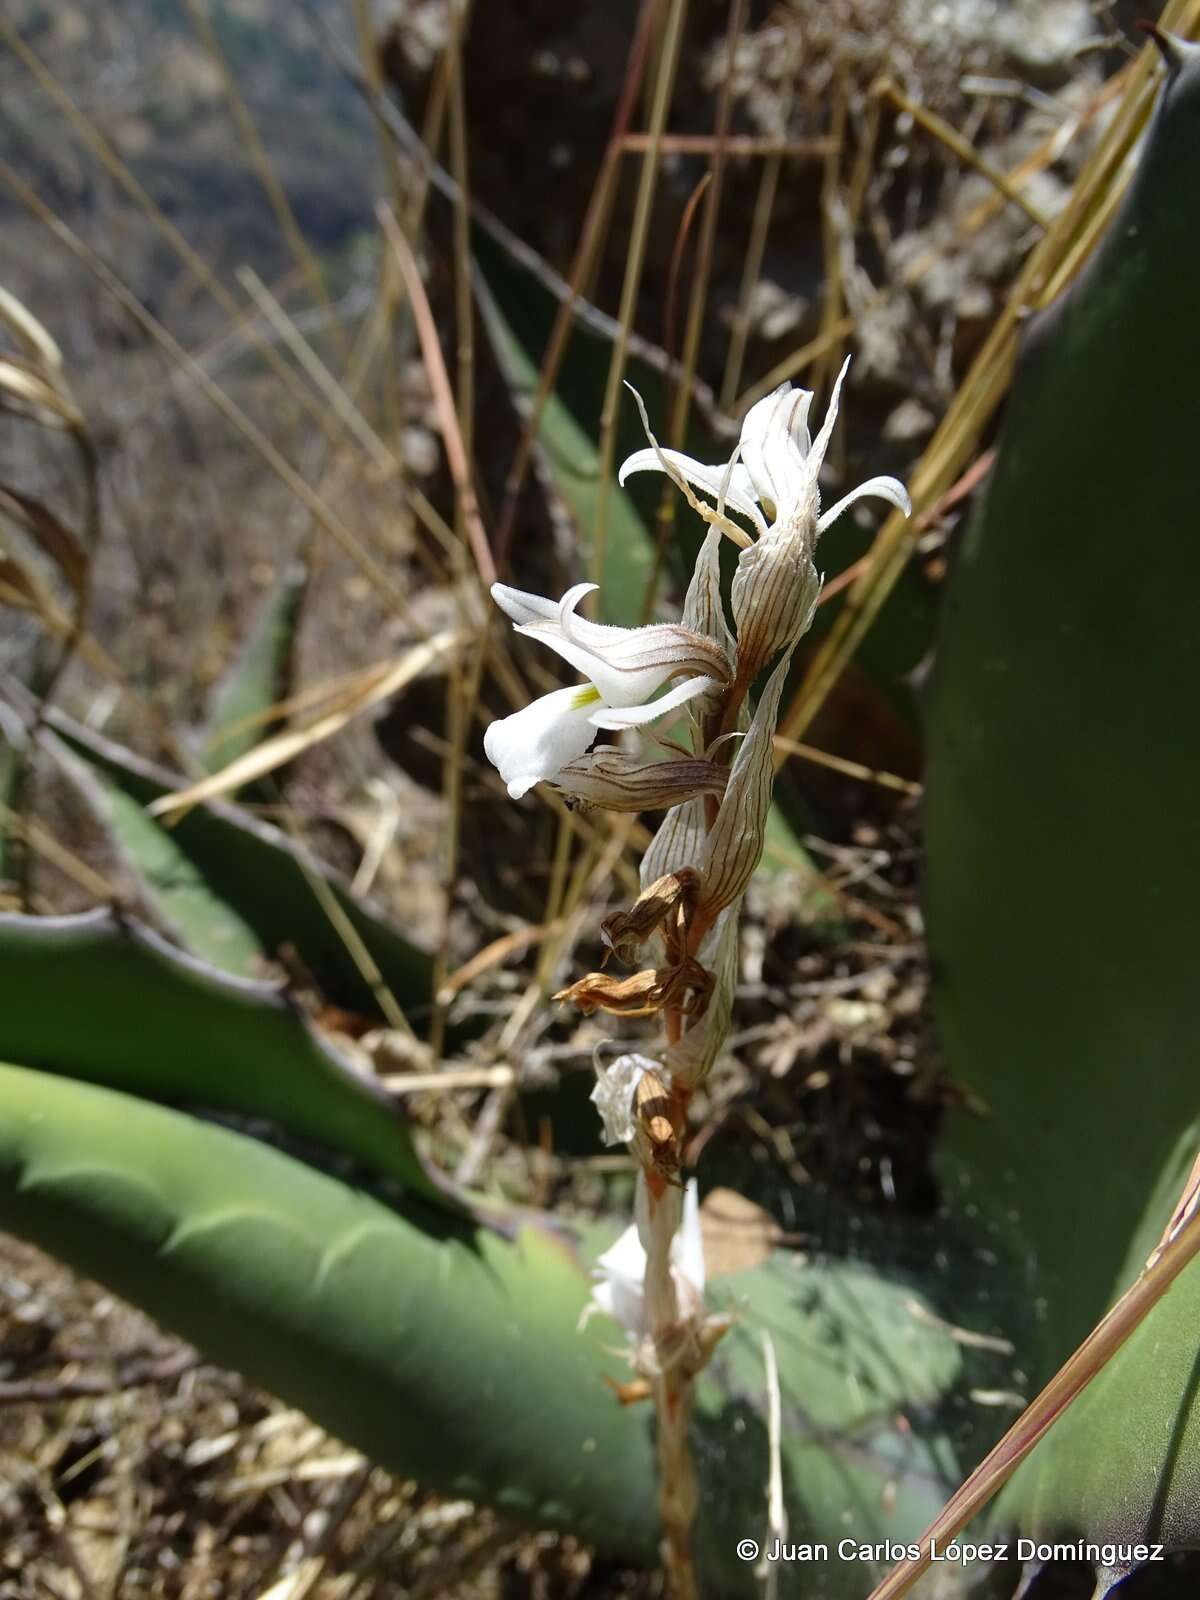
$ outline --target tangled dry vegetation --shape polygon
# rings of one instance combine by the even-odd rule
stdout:
[[[467,206],[449,203],[414,145],[393,142],[379,105],[398,105],[475,206],[479,258],[540,360],[544,330],[581,238],[587,303],[563,384],[591,397],[585,430],[596,439],[600,368],[630,319],[645,370],[682,351],[699,422],[728,422],[785,376],[825,392],[845,350],[854,349],[854,460],[834,459],[830,493],[869,470],[908,476],[1115,105],[1131,50],[1122,6],[874,3],[694,6],[683,30],[646,232],[638,233],[636,196],[675,6],[481,7],[465,21],[434,0],[396,0],[381,16],[365,99],[345,56],[368,9],[231,2],[216,33],[204,5],[50,9],[30,0],[3,24],[3,280],[57,339],[100,478],[100,514],[63,431],[4,426],[0,472],[75,528],[104,528],[86,560],[86,636],[66,625],[71,660],[45,673],[44,617],[7,610],[0,669],[148,757],[195,772],[200,730],[265,598],[298,566],[300,603],[277,689],[302,727],[332,715],[336,736],[305,739],[258,800],[439,953],[435,1026],[471,1036],[448,1061],[306,995],[314,1012],[400,1087],[445,1166],[534,1203],[600,1209],[630,1177],[581,1130],[595,1030],[541,1003],[562,976],[595,965],[609,869],[621,883],[623,832],[534,803],[503,808],[481,752],[481,720],[509,706],[492,657],[441,665],[377,704],[377,680],[352,677],[473,620],[442,401],[370,208],[384,194],[421,248],[429,298],[444,339],[483,522],[519,579],[550,593],[578,577],[582,536],[547,451],[514,483],[528,395],[515,397],[483,321],[464,317]],[[17,1599],[105,1597],[650,1594],[657,1580],[606,1570],[568,1540],[534,1537],[399,1483],[22,1244],[0,1245],[0,1592]],[[936,1208],[928,1155],[948,1099],[928,1019],[919,896],[919,733],[903,684],[924,665],[945,550],[978,474],[976,461],[925,509],[913,563],[878,619],[878,644],[843,659],[818,716],[796,714],[788,781],[794,830],[748,900],[735,1038],[697,1108],[692,1147],[759,1208],[750,1227],[809,1237],[790,1196],[832,1191],[872,1208]],[[52,763],[38,761],[8,819],[23,848],[3,893],[42,912],[142,899],[114,842]],[[829,598],[868,570],[860,528]],[[592,206],[600,173],[620,179]],[[631,238],[645,263],[630,279]]]

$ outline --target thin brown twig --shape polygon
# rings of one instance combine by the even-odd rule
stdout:
[[[569,275],[567,295],[561,299],[541,366],[538,385],[506,482],[505,496],[497,526],[496,553],[500,568],[506,566],[519,497],[527,473],[545,406],[554,386],[573,326],[573,315],[599,249],[620,164],[621,142],[631,118],[645,70],[651,27],[661,0],[642,0],[637,27],[633,38],[603,160],[591,193]]]
[[[1174,1281],[1200,1254],[1200,1217],[1194,1215],[1150,1259],[1150,1263],[955,1493],[919,1539],[920,1555],[900,1562],[871,1593],[867,1600],[899,1600],[931,1564],[933,1544],[941,1542],[943,1548],[995,1495],[1030,1452],[1115,1355],[1168,1291]]]
[[[922,785],[882,769],[876,769],[821,749],[777,735],[774,740],[775,751],[785,757],[795,756],[850,777],[916,797],[923,793]]]
[[[589,564],[593,583],[602,584],[606,559],[608,506],[615,461],[617,412],[629,349],[629,339],[643,268],[661,155],[654,143],[643,158],[630,235],[618,315],[619,328],[611,356],[600,418],[598,476]],[[688,0],[669,0],[652,97],[649,132],[656,140],[664,131],[671,102]]]
[[[28,1403],[50,1405],[77,1398],[102,1396],[139,1387],[170,1382],[201,1363],[200,1357],[194,1349],[184,1346],[162,1357],[127,1361],[110,1374],[93,1374],[77,1373],[68,1377],[0,1381],[0,1405]]]
[[[449,466],[461,503],[466,532],[481,583],[488,588],[496,579],[496,570],[475,497],[464,443],[435,322],[415,258],[390,209],[382,203],[376,207],[376,215],[399,266],[411,304]]]
[[[689,154],[712,155],[720,147],[728,157],[788,156],[819,159],[827,154],[831,141],[826,135],[805,139],[791,139],[768,136],[728,134],[722,139],[720,134],[674,134],[665,131],[659,144],[663,154]],[[649,148],[650,136],[644,133],[627,133],[620,139],[620,149],[626,153],[643,153]]]

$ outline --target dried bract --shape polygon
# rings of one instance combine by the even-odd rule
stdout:
[[[632,813],[667,809],[697,795],[722,795],[729,776],[728,768],[702,758],[654,761],[610,745],[599,746],[559,770],[552,780],[555,787],[576,802],[618,812]]]
[[[700,878],[695,868],[686,867],[662,876],[643,890],[628,912],[613,913],[601,923],[601,935],[606,945],[623,963],[630,964],[636,960],[641,948],[655,931],[663,927],[665,947],[669,958],[679,959],[686,950],[686,932],[699,890]]]
[[[669,1007],[676,1008],[685,1016],[702,1015],[713,986],[712,976],[693,958],[687,957],[675,967],[648,969],[620,980],[602,972],[589,973],[552,997],[557,1002],[575,1004],[585,1016],[601,1010],[627,1016],[651,1015]]]

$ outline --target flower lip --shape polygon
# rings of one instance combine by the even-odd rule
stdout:
[[[573,586],[557,601],[499,584],[493,585],[493,596],[521,633],[547,644],[585,676],[588,682],[550,693],[487,727],[484,749],[515,799],[585,756],[599,729],[615,730],[644,726],[694,699],[717,691],[733,677],[729,655],[719,640],[679,624],[657,624],[635,629],[601,625],[576,614],[580,600],[596,586],[585,583]],[[680,680],[659,696],[658,691],[672,678]]]

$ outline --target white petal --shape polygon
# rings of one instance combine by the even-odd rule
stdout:
[[[589,719],[600,698],[597,691],[589,684],[553,691],[513,714],[491,724],[485,732],[484,747],[489,760],[497,767],[512,797],[518,798],[539,782],[552,778],[560,769],[583,754],[594,738],[594,728]]]
[[[698,1295],[703,1296],[706,1278],[699,1208],[697,1181],[693,1178],[687,1184],[684,1197],[682,1223],[672,1243],[672,1262]]]
[[[520,590],[495,582],[491,587],[491,595],[497,604],[513,622],[519,625],[541,620],[554,621],[557,617],[560,603],[538,595]]]
[[[811,475],[808,465],[809,443],[807,419],[813,393],[785,384],[751,408],[743,424],[741,443],[743,457],[761,499],[766,502],[774,520],[786,515],[790,507],[801,498]]]
[[[676,465],[663,453],[650,427],[645,404],[636,389],[626,381],[626,386],[634,396],[645,433],[650,445],[655,466],[669,477],[683,493],[689,504],[709,525],[718,527],[743,548],[750,543],[749,536],[723,512],[706,506],[694,496],[687,473],[698,471],[706,475],[716,472],[721,473],[716,488],[707,487],[705,491],[720,499],[723,489],[731,507],[729,491],[732,484],[733,462],[729,468],[730,483],[725,482],[726,468],[709,468],[691,458],[680,457],[686,468]],[[752,520],[760,535],[766,531],[766,523],[757,507],[747,498],[744,506],[737,508]],[[632,462],[643,458],[644,452],[639,452],[624,464],[623,471],[628,471]]]
[[[597,1260],[596,1272],[607,1278],[621,1278],[629,1282],[640,1283],[644,1275],[646,1256],[640,1241],[637,1226],[631,1224]]]
[[[852,357],[847,356],[836,379],[822,426],[811,450],[811,470],[814,476],[819,472],[829,445],[839,409],[841,389]]]
[[[821,516],[817,526],[818,534],[822,533],[856,501],[866,497],[876,497],[886,500],[907,516],[911,516],[911,501],[905,488],[896,478],[881,476],[866,481],[855,488]]]
[[[642,725],[656,720],[667,712],[675,709],[697,696],[721,688],[717,680],[706,677],[694,677],[685,680],[654,701],[638,706],[604,707],[593,712],[590,719],[593,727],[608,730],[618,730]]]
[[[721,491],[728,469],[727,464],[713,465],[702,463],[677,451],[663,448],[660,455],[690,484],[718,503],[721,498]],[[750,473],[744,465],[737,463],[730,474],[724,497],[725,508],[748,518],[761,533],[765,526],[758,506]],[[621,485],[634,473],[645,471],[664,471],[663,463],[654,449],[643,449],[628,457],[620,469],[618,480]]]
[[[715,674],[733,675],[727,655],[708,638],[677,624],[654,624],[632,629],[594,623],[574,613],[579,601],[596,586],[584,582],[569,589],[558,606],[557,621],[539,620],[518,626],[516,631],[546,644],[592,681],[607,704],[618,707],[643,705],[668,678],[681,673],[705,676]]]
[[[593,1287],[592,1298],[599,1309],[619,1323],[635,1341],[640,1341],[644,1333],[644,1291],[640,1285],[634,1285],[622,1280],[601,1280]]]
[[[518,626],[516,631],[546,645],[595,683],[605,701],[619,705],[643,703],[670,675],[673,665],[669,660],[644,667],[640,670],[622,669],[617,663],[618,651],[639,648],[644,638],[647,645],[651,644],[650,629],[629,629],[599,624],[575,615],[575,608],[586,594],[597,588],[596,584],[580,583],[569,589],[558,604],[553,621],[542,619]]]
[[[590,1097],[599,1110],[604,1126],[604,1141],[606,1145],[629,1143],[634,1137],[636,1126],[633,1113],[633,1096],[639,1082],[646,1072],[655,1069],[656,1063],[646,1057],[634,1053],[619,1056],[600,1076]]]
[[[599,1259],[593,1276],[596,1280],[591,1297],[599,1308],[619,1323],[637,1340],[644,1332],[644,1283],[646,1267],[646,1256],[635,1225],[626,1229],[609,1249]]]
[[[602,657],[559,632],[540,624],[535,624],[516,630],[546,645],[571,664],[576,670],[592,679],[605,702],[610,704],[643,703],[666,679],[673,669],[670,662],[633,671],[611,667]]]

